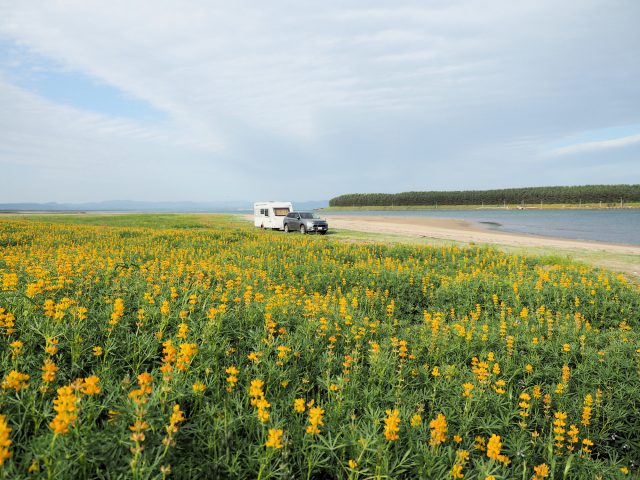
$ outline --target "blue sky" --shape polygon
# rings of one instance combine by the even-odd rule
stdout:
[[[502,1],[434,0],[292,2],[142,1],[0,1],[0,174],[4,179],[0,202],[46,201],[75,202],[116,199],[213,201],[273,198],[324,199],[346,192],[385,192],[598,183],[640,183],[640,28],[640,3],[633,0]]]
[[[156,110],[149,104],[93,77],[86,75],[79,71],[74,71],[48,57],[42,56],[17,43],[6,40],[0,43],[0,67],[6,80],[17,86],[34,93],[52,102],[106,115],[124,117],[141,122],[159,122],[165,118],[163,112]]]

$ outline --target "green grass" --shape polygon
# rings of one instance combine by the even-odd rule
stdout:
[[[119,214],[108,213],[103,214],[61,213],[59,214],[10,214],[0,215],[0,219],[7,218],[52,223],[84,225],[93,225],[123,227],[175,228],[202,228],[218,224],[222,222],[236,222],[240,221],[236,215],[228,214],[176,214],[172,213],[162,214],[131,214],[127,213]]]

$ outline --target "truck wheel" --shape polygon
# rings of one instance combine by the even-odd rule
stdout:
[[[284,231],[285,233],[289,233],[289,226],[290,225],[286,224],[284,226]]]
[[[302,234],[306,234],[306,227],[304,225],[300,225],[300,233]]]

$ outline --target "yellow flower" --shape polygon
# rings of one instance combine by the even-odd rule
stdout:
[[[464,474],[462,473],[463,467],[463,465],[457,464],[452,467],[450,474],[454,479],[460,479],[464,477]]]
[[[567,432],[565,430],[567,414],[563,412],[554,412],[554,419],[553,423],[554,427],[553,430],[554,436],[556,449],[561,450],[564,445],[565,436],[563,435]]]
[[[57,338],[53,338],[49,337],[51,338],[46,338],[46,343],[45,352],[50,355],[55,355],[58,351],[58,345],[59,341]]]
[[[136,420],[133,425],[132,425],[128,428],[133,432],[139,432],[150,429],[150,425],[145,421],[140,420]]]
[[[201,382],[197,382],[192,385],[192,389],[194,393],[200,393],[204,392],[205,388],[205,385]]]
[[[169,425],[166,429],[168,433],[176,433],[177,429],[176,425],[184,421],[185,419],[184,415],[180,408],[180,405],[176,403],[173,407]]]
[[[269,429],[267,442],[265,444],[266,447],[278,449],[282,449],[283,445],[281,441],[284,433],[283,429]]]
[[[56,372],[58,371],[58,367],[55,364],[50,358],[46,358],[44,364],[42,368],[43,373],[42,376],[42,380],[46,383],[50,383],[54,381],[56,376]]]
[[[28,468],[28,473],[38,473],[40,470],[40,466],[37,460],[38,459],[34,459]]]
[[[321,433],[319,427],[324,425],[323,420],[324,410],[319,407],[311,407],[309,410],[309,418],[308,420],[310,425],[306,428],[306,433],[312,434],[312,435]]]
[[[456,463],[463,464],[469,459],[470,455],[470,454],[467,450],[461,449],[456,451]]]
[[[505,387],[506,383],[503,379],[499,379],[492,385],[492,389],[497,393],[502,395],[507,391],[502,387]]]
[[[549,469],[547,465],[547,464],[544,463],[534,467],[534,472],[535,472],[534,476],[531,480],[543,480],[543,479],[548,477],[549,473]]]
[[[103,355],[103,351],[102,347],[98,346],[94,346],[93,349],[93,355],[98,357]]]
[[[98,384],[100,380],[96,375],[85,378],[82,388],[82,392],[86,395],[96,395],[101,393],[101,389]]]
[[[412,416],[410,420],[410,425],[415,428],[421,425],[422,423],[422,416],[418,414],[416,414]]]
[[[12,443],[9,433],[13,430],[7,423],[5,415],[0,415],[0,467],[2,467],[7,459],[11,457],[12,453],[9,449]]]
[[[502,445],[500,436],[494,434],[490,438],[487,444],[487,457],[494,460],[498,460],[500,453]]]
[[[266,400],[264,400],[259,404],[257,415],[260,422],[265,423],[269,420],[270,416],[270,414],[267,409],[271,406]]]
[[[388,416],[384,419],[385,429],[384,434],[386,439],[390,441],[394,441],[399,439],[398,433],[400,429],[400,415],[399,410],[395,409],[393,410],[387,409],[385,413]]]
[[[12,359],[14,360],[22,353],[23,347],[24,345],[22,341],[15,341],[10,344],[10,346],[12,350]]]
[[[304,398],[298,398],[294,400],[294,410],[298,413],[302,413],[304,412],[306,408],[305,406],[305,402]]]
[[[584,398],[583,407],[582,418],[581,423],[586,426],[591,424],[590,420],[592,413],[593,398],[591,394],[587,394]]]
[[[143,386],[149,385],[152,381],[153,379],[152,375],[147,372],[143,372],[142,374],[139,374],[137,378],[140,385]]]
[[[436,419],[432,420],[429,425],[431,430],[431,436],[429,444],[432,446],[436,446],[446,441],[447,424],[446,417],[441,413],[437,415]]]
[[[176,362],[176,368],[181,371],[186,371],[191,362],[193,358],[197,353],[198,349],[196,344],[192,343],[181,343],[179,346],[179,351],[178,356]]]
[[[261,354],[258,352],[252,352],[247,355],[247,358],[254,363],[259,363]]]
[[[355,460],[351,459],[348,461],[348,465],[350,469],[355,470],[357,468],[358,464]]]
[[[591,447],[595,444],[590,439],[586,438],[585,437],[582,441],[582,453],[587,454],[591,453]]]
[[[227,384],[227,385],[226,389],[229,393],[233,391],[238,381],[238,377],[239,371],[236,367],[232,365],[225,370],[225,372],[230,375],[226,378]]]
[[[471,383],[467,382],[462,385],[464,389],[463,396],[464,397],[468,398],[472,398],[473,396],[473,394],[471,393],[474,388],[474,385]]]
[[[267,410],[271,406],[264,396],[264,392],[262,387],[264,386],[264,380],[256,379],[251,381],[249,390],[249,394],[251,398],[251,405],[257,408],[257,414],[258,418],[262,423],[266,423],[271,416]]]
[[[19,372],[13,369],[5,378],[2,382],[2,389],[6,390],[9,389],[13,389],[17,392],[28,387],[27,383],[30,378],[29,374],[24,374]]]
[[[186,323],[181,323],[179,326],[179,330],[177,335],[176,336],[177,338],[182,339],[186,339],[189,327]]]
[[[260,380],[261,379],[256,379],[251,381],[249,391],[249,395],[252,397],[260,397],[264,395],[262,388],[264,385],[264,381]]]
[[[54,401],[54,409],[57,413],[53,420],[49,424],[55,435],[65,434],[69,432],[69,427],[77,420],[77,406],[76,408],[77,399],[71,386],[66,386],[58,389],[57,392],[57,397]]]

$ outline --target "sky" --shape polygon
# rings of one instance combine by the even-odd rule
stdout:
[[[209,0],[104,1],[88,0],[0,0],[0,202],[83,202],[109,200],[176,201],[269,200],[324,200],[343,193],[478,189],[551,185],[640,183],[640,3],[636,0],[427,0],[223,1]]]

